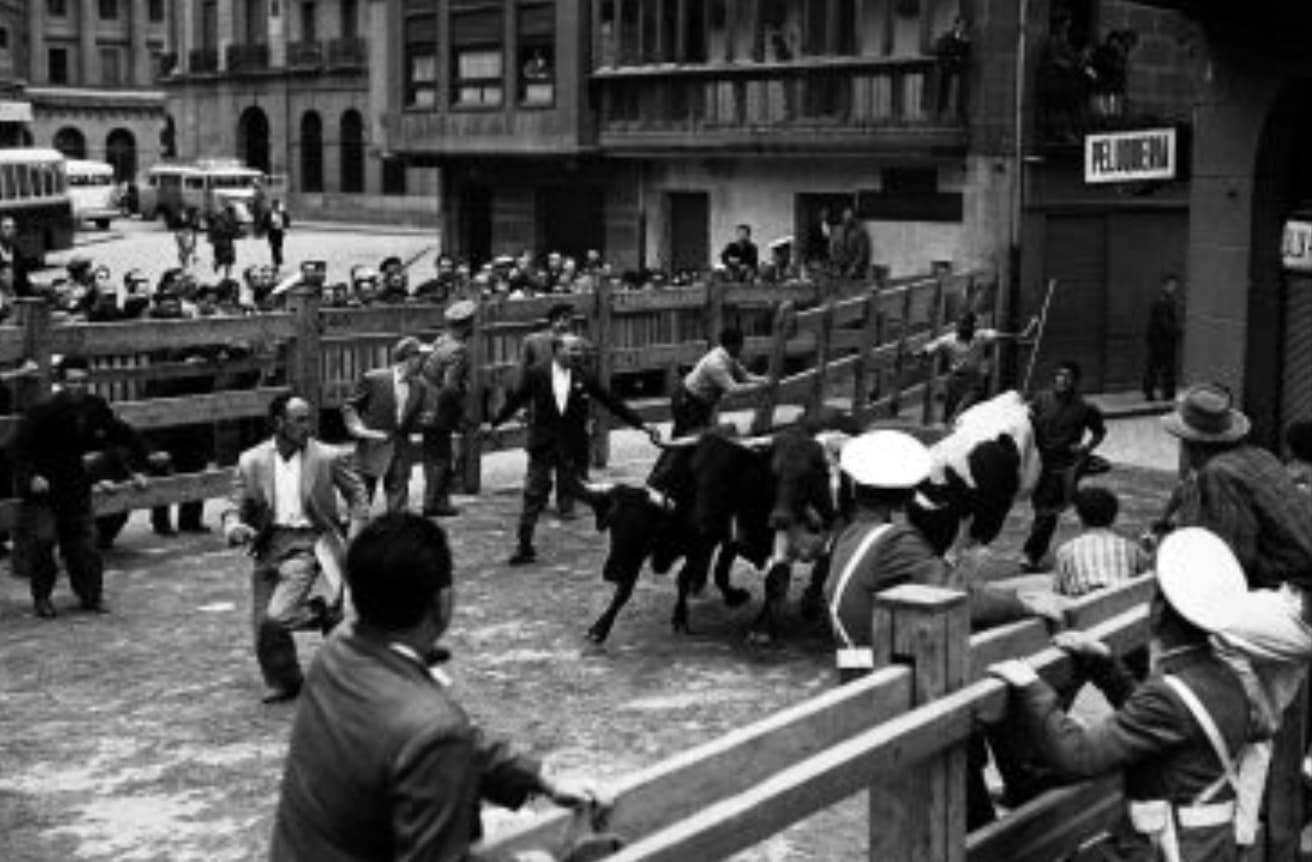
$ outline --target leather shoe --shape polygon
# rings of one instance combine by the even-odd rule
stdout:
[[[425,507],[422,514],[426,517],[452,517],[460,515],[460,509],[447,503],[434,506]]]
[[[509,566],[520,566],[535,563],[537,560],[535,549],[531,546],[521,546],[508,560]]]
[[[83,611],[100,614],[104,614],[108,613],[108,609],[103,600],[98,598],[91,600],[85,600],[81,602],[81,607]]]
[[[291,701],[298,697],[301,686],[299,683],[291,686],[275,687],[266,688],[261,697],[262,704],[276,704]]]
[[[35,601],[34,606],[35,615],[40,618],[47,619],[52,619],[56,617],[57,613],[55,607],[49,599],[41,599]]]

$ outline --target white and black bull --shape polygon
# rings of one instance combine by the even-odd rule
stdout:
[[[689,632],[687,596],[704,587],[714,557],[714,580],[728,606],[738,606],[750,598],[749,592],[730,583],[733,560],[743,558],[760,570],[767,569],[764,604],[752,626],[753,636],[772,637],[777,633],[777,616],[788,591],[791,558],[815,559],[811,582],[801,603],[804,615],[817,616],[823,608],[822,586],[827,568],[824,533],[833,526],[836,514],[830,458],[823,443],[800,425],[766,437],[739,440],[717,431],[704,433],[693,443],[671,446],[663,452],[644,488],[586,486],[579,496],[595,510],[598,529],[611,535],[602,577],[616,585],[611,602],[587,633],[598,644],[607,638],[618,613],[628,601],[644,564],[650,560],[653,571],[665,574],[678,560],[684,560],[677,579],[678,595],[671,622],[676,631]]]

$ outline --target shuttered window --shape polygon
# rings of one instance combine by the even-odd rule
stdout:
[[[503,11],[499,5],[452,0],[450,21],[452,48],[452,106],[460,108],[485,108],[500,107],[504,98],[504,78]]]

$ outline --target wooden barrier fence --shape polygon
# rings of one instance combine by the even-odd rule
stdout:
[[[965,802],[965,744],[979,724],[1004,720],[1010,704],[1006,685],[986,674],[989,666],[1006,658],[1025,657],[1048,682],[1069,684],[1075,669],[1069,655],[1050,647],[1046,624],[1033,619],[970,636],[965,594],[908,584],[877,596],[874,623],[877,671],[647,768],[612,787],[615,801],[605,826],[627,845],[605,859],[611,862],[711,862],[744,851],[818,812],[865,790],[868,794],[868,859],[883,862],[1050,862],[1065,858],[1115,824],[1123,805],[1119,776],[1088,781],[1045,793],[983,828],[967,834]],[[1147,646],[1148,601],[1156,585],[1151,574],[1075,602],[1066,612],[1066,627],[1085,630],[1107,643],[1118,657]],[[1287,859],[1290,837],[1296,841],[1302,813],[1297,776],[1276,770],[1268,786],[1268,820],[1257,849],[1247,859]],[[577,833],[569,813],[556,811],[519,825],[486,843],[474,857],[482,862],[509,862],[517,853],[532,850],[560,851],[561,837]],[[1296,769],[1303,726],[1296,720],[1281,734]]]
[[[658,376],[662,383],[654,398],[632,402],[647,421],[669,420],[668,396],[684,371],[703,355],[724,326],[734,324],[752,334],[746,340],[745,359],[764,363],[769,383],[761,390],[727,399],[723,409],[752,409],[755,430],[772,427],[781,407],[836,402],[864,416],[895,414],[919,397],[928,420],[936,372],[907,358],[961,308],[972,307],[989,317],[997,296],[995,277],[983,273],[864,284],[708,285],[658,291],[623,291],[607,281],[594,293],[486,303],[479,307],[471,344],[471,388],[461,446],[464,491],[480,490],[480,438],[476,431],[516,379],[523,337],[540,326],[548,307],[564,300],[576,307],[575,328],[595,345],[596,370],[603,382],[612,385],[639,375]],[[314,291],[293,290],[285,311],[246,317],[56,325],[43,300],[20,300],[13,325],[0,327],[0,369],[32,360],[37,370],[14,386],[16,412],[50,394],[53,358],[75,353],[91,360],[93,389],[113,402],[117,414],[141,431],[210,424],[225,427],[260,421],[273,397],[290,387],[327,411],[339,408],[363,372],[388,365],[391,346],[401,334],[431,337],[443,328],[443,307],[432,305],[380,306],[362,309],[322,309]],[[231,458],[205,473],[174,477],[141,491],[127,489],[94,495],[97,513],[131,510],[148,504],[209,498],[222,489]],[[169,381],[209,377],[205,392],[177,397],[148,397]],[[604,465],[608,457],[610,416],[601,411],[594,416],[594,463]],[[0,499],[0,530],[13,524],[17,501]],[[502,449],[522,446],[522,428],[499,436]],[[0,440],[8,441],[19,417],[0,415]]]

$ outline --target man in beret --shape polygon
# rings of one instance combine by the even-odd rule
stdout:
[[[425,390],[425,400],[420,421],[422,436],[425,489],[423,511],[425,516],[446,517],[458,515],[460,510],[450,502],[450,488],[453,472],[452,433],[461,427],[465,411],[465,397],[469,383],[469,357],[468,340],[472,335],[477,306],[472,300],[461,300],[450,305],[444,313],[445,329],[435,340],[422,368]]]
[[[342,408],[345,426],[356,442],[356,459],[370,502],[381,478],[389,512],[406,511],[409,501],[409,485],[413,461],[410,436],[416,428],[424,398],[424,386],[419,374],[424,358],[423,346],[416,337],[403,337],[392,348],[392,366],[363,373]]]

